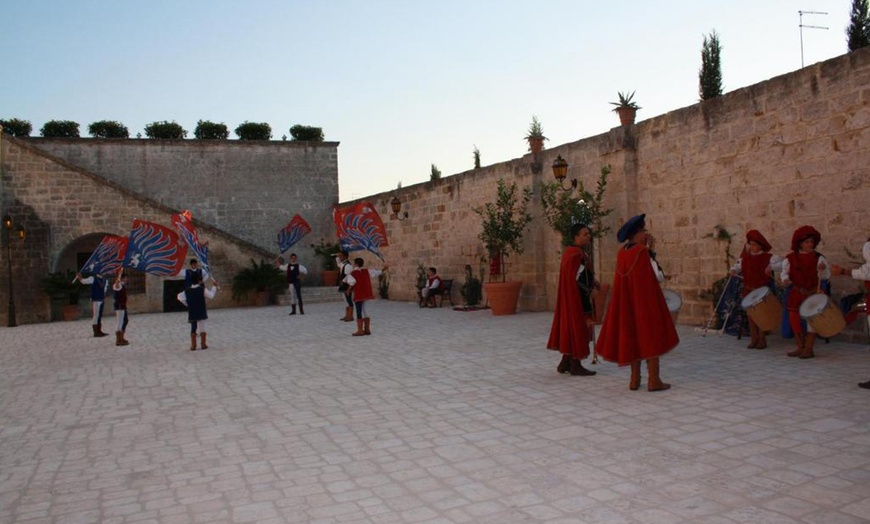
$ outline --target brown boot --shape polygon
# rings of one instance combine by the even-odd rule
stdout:
[[[191,333],[190,337],[191,339],[191,345],[190,350],[194,352],[197,348],[197,337],[196,333]]]
[[[201,344],[201,349],[203,349],[203,350],[208,348],[207,341],[207,333],[202,333],[200,334]]]
[[[352,332],[352,336],[361,336],[365,335],[364,326],[363,328],[364,323],[362,319],[358,319],[357,321],[356,319],[357,327],[357,331],[353,333]]]
[[[364,318],[364,334],[367,335],[371,335],[370,326],[370,318]]]
[[[348,322],[354,320],[353,311],[353,307],[346,307],[345,310],[345,316],[339,320]]]
[[[97,324],[93,325],[93,337],[97,338],[102,337],[108,336],[109,335],[101,331],[101,324]]]
[[[123,332],[119,331],[116,331],[116,346],[125,346],[129,344],[129,342],[123,339]]]
[[[630,390],[634,391],[639,389],[641,378],[641,363],[638,361],[631,363],[631,374],[629,388]]]
[[[290,311],[289,315],[296,315],[296,306],[295,304],[291,304],[291,313]]]
[[[653,392],[667,390],[672,386],[661,381],[659,373],[659,358],[653,358],[651,359],[646,359],[649,377],[648,384],[648,391]]]
[[[571,359],[570,375],[575,376],[592,376],[596,374],[596,371],[589,370],[583,367],[580,359]]]
[[[797,346],[795,350],[787,353],[787,356],[792,357],[799,357],[803,353],[804,349],[804,335],[795,333],[794,335]]]
[[[568,372],[570,368],[571,362],[571,358],[569,354],[563,354],[561,360],[556,369],[558,373],[563,374]]]
[[[758,346],[758,334],[759,328],[755,323],[750,320],[749,324],[751,343],[746,347],[749,349],[756,349]]]
[[[814,351],[813,353],[814,346],[814,342],[816,338],[816,333],[807,333],[805,338],[805,342],[803,352],[799,356],[800,359],[807,359],[814,358]]]
[[[760,328],[758,328],[758,341],[756,349],[761,350],[767,348],[766,337],[764,330]]]

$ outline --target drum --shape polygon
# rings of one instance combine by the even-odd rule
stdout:
[[[828,296],[820,293],[811,296],[804,300],[799,309],[800,316],[806,320],[813,328],[818,335],[825,338],[829,338],[841,332],[845,327],[845,320],[839,308],[835,306]]]
[[[754,323],[757,324],[762,331],[773,331],[780,327],[782,320],[782,306],[773,292],[767,287],[761,287],[752,291],[743,298],[741,302],[741,306]]]
[[[663,294],[669,311],[670,311],[672,319],[676,326],[679,311],[682,305],[682,300],[678,294],[673,291],[669,290],[663,290]]]

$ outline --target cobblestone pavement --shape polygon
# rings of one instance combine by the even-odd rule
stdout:
[[[488,311],[456,312],[447,308],[422,310],[409,303],[377,301],[370,304],[373,336],[351,337],[354,323],[341,323],[342,304],[312,304],[303,316],[289,317],[282,307],[215,310],[211,312],[209,350],[191,352],[184,313],[133,315],[128,331],[129,347],[115,348],[114,337],[91,339],[89,321],[0,328],[0,519],[4,523],[473,523],[573,523],[844,524],[870,521],[870,392],[855,385],[870,378],[868,346],[836,342],[819,345],[816,360],[786,358],[791,343],[771,336],[771,349],[745,350],[746,341],[681,327],[682,344],[662,360],[662,376],[674,386],[667,392],[628,391],[628,369],[599,363],[596,377],[572,377],[555,373],[558,355],[543,349],[552,317],[548,312],[494,318]]]

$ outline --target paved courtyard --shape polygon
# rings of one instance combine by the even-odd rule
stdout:
[[[836,342],[818,345],[816,360],[804,361],[784,356],[791,344],[774,336],[767,351],[745,350],[746,341],[681,327],[682,344],[662,360],[663,377],[674,386],[667,392],[628,391],[628,369],[601,363],[594,378],[557,375],[558,354],[544,350],[552,314],[535,312],[496,318],[487,311],[420,310],[415,304],[379,301],[370,304],[373,336],[349,337],[356,325],[339,322],[343,304],[312,304],[304,316],[289,317],[282,306],[211,311],[210,350],[190,352],[185,313],[133,315],[128,331],[129,347],[115,348],[114,337],[93,339],[88,320],[0,329],[0,523],[493,523],[782,524],[793,523],[844,524],[870,522],[870,392],[855,385],[870,378],[868,346]]]

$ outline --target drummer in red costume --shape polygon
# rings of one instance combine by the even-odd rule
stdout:
[[[865,289],[865,304],[870,305],[870,238],[863,244],[862,255],[866,263],[850,271],[838,265],[832,264],[831,270],[833,275],[843,275],[850,276],[854,279],[863,281]],[[857,312],[849,312],[846,316],[846,322],[848,323],[855,320]],[[866,381],[858,384],[860,388],[870,389],[870,381]],[[870,311],[867,311],[867,317],[868,327],[870,327]]]
[[[560,351],[563,357],[557,368],[558,373],[569,373],[575,376],[591,376],[597,373],[583,367],[581,361],[589,356],[590,329],[594,325],[592,300],[594,292],[598,287],[598,283],[595,279],[591,261],[582,248],[591,242],[591,231],[586,224],[575,224],[571,230],[573,244],[565,248],[561,261],[556,305],[547,348]]]
[[[607,360],[631,367],[630,390],[638,390],[641,378],[640,374],[641,361],[646,360],[649,374],[648,391],[659,391],[669,389],[671,385],[662,382],[659,375],[659,357],[678,345],[679,339],[654,269],[654,262],[650,257],[646,244],[645,213],[629,219],[618,232],[617,239],[625,244],[618,252],[612,295],[595,349],[598,355]]]
[[[782,257],[770,254],[771,246],[765,237],[758,230],[749,230],[746,235],[747,243],[740,257],[731,269],[731,277],[741,275],[743,279],[742,297],[747,297],[753,290],[770,285],[772,279],[772,271],[781,268]],[[751,349],[765,349],[767,345],[765,334],[752,319],[748,317],[751,342],[747,347]]]
[[[821,280],[830,279],[831,273],[826,258],[815,250],[821,239],[820,233],[810,225],[800,226],[794,233],[792,240],[792,252],[788,254],[783,262],[781,279],[786,286],[791,286],[786,306],[788,310],[790,326],[795,336],[797,347],[794,351],[788,352],[787,356],[805,359],[814,358],[813,348],[816,336],[815,331],[811,324],[807,323],[807,333],[803,332],[800,314],[800,305],[809,297],[820,292],[820,286]]]

